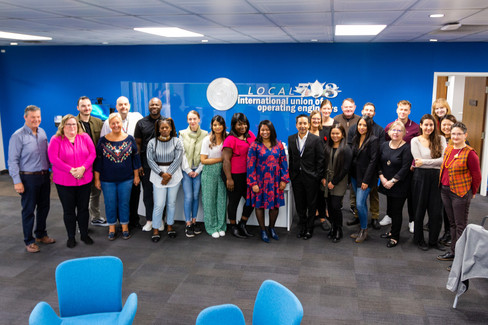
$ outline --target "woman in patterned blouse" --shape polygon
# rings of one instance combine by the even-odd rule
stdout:
[[[132,136],[122,131],[122,119],[119,113],[111,113],[108,119],[110,127],[112,131],[100,139],[96,148],[97,157],[94,166],[95,186],[103,191],[106,216],[109,227],[108,240],[116,240],[115,225],[118,217],[119,221],[122,226],[122,239],[129,239],[131,236],[128,228],[129,216],[129,206],[132,184],[137,186],[140,182],[138,170],[141,166],[140,158],[138,152],[135,140]]]
[[[279,238],[274,228],[279,212],[279,207],[284,205],[284,190],[289,180],[287,160],[283,144],[278,140],[274,126],[269,120],[262,120],[258,127],[258,135],[254,143],[252,143],[249,149],[247,159],[247,204],[255,208],[256,215],[261,231],[261,238],[264,242],[270,243],[269,236],[277,241]],[[265,228],[264,210],[269,208],[269,235]]]

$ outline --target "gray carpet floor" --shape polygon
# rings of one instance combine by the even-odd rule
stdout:
[[[95,244],[89,247],[77,238],[78,244],[73,250],[66,247],[66,233],[62,219],[62,209],[53,186],[50,214],[48,220],[48,234],[57,240],[56,244],[41,246],[41,252],[36,254],[27,253],[23,244],[20,211],[20,198],[14,191],[9,175],[0,175],[0,324],[27,324],[30,312],[39,301],[47,301],[58,313],[58,305],[54,273],[57,265],[67,259],[98,255],[112,255],[120,257],[124,264],[123,302],[131,292],[137,292],[139,303],[134,324],[194,324],[198,313],[207,306],[228,303],[236,304],[243,310],[247,324],[251,324],[255,296],[262,282],[267,279],[273,279],[283,284],[297,295],[304,307],[304,324],[488,324],[488,279],[475,279],[471,281],[469,290],[460,298],[457,309],[452,308],[454,294],[446,289],[448,262],[437,261],[436,257],[440,252],[436,250],[422,251],[412,244],[412,236],[407,230],[408,220],[405,216],[399,246],[389,249],[380,235],[390,229],[386,226],[379,230],[370,229],[368,241],[357,245],[348,236],[358,228],[344,226],[345,238],[338,244],[331,243],[320,228],[316,228],[313,238],[307,241],[296,238],[296,219],[290,233],[281,228],[277,230],[281,240],[265,244],[259,238],[237,239],[229,234],[223,238],[215,239],[204,233],[190,240],[184,236],[182,223],[176,223],[178,236],[175,240],[164,236],[158,244],[151,243],[149,233],[135,231],[132,238],[126,241],[120,239],[110,242],[106,239],[107,227],[90,227]],[[470,222],[479,224],[483,216],[488,214],[488,198],[477,196],[471,205]],[[381,218],[384,214],[385,200],[380,194]],[[97,274],[93,274],[93,286],[99,281]],[[344,210],[345,222],[352,216]],[[258,235],[257,227],[250,227],[251,231]]]

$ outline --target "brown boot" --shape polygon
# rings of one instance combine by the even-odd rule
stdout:
[[[354,239],[355,239],[359,237],[360,229],[359,231],[354,233],[349,236]]]
[[[360,243],[364,241],[367,237],[367,229],[361,229],[359,232],[358,236],[355,241],[356,243]]]

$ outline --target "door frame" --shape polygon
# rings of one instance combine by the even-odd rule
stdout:
[[[483,143],[483,154],[480,158],[482,162],[481,169],[481,174],[482,176],[480,188],[480,194],[483,196],[487,196],[488,186],[487,181],[488,183],[488,139],[486,134],[485,136],[485,140]],[[452,76],[475,77],[488,77],[488,72],[434,72],[433,83],[432,102],[436,100],[437,84],[437,77],[442,76]],[[484,132],[488,135],[488,115],[485,119]],[[485,108],[485,112],[488,112],[488,100]]]

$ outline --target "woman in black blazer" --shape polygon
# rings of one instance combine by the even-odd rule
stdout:
[[[366,201],[371,188],[378,180],[377,170],[378,152],[378,144],[379,139],[373,135],[373,120],[368,116],[364,115],[358,120],[357,127],[352,143],[353,159],[350,171],[352,188],[356,194],[356,202],[360,223],[360,228],[359,232],[351,235],[357,243],[363,242],[367,237],[367,226],[368,210]]]

